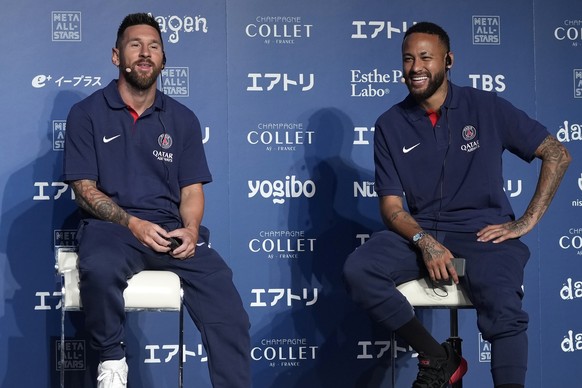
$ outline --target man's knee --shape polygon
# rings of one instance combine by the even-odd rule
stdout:
[[[368,261],[365,260],[360,253],[358,249],[349,255],[344,264],[343,269],[343,277],[348,287],[348,288],[357,287],[361,284],[366,282],[369,278],[368,275],[369,271],[368,266],[369,266]]]
[[[527,331],[529,320],[529,315],[521,308],[521,298],[516,298],[511,304],[510,297],[497,299],[497,305],[492,309],[485,312],[479,313],[478,325],[484,339],[490,341],[494,340],[498,338],[511,337]]]
[[[81,287],[101,288],[114,287],[123,287],[127,280],[131,275],[129,270],[122,257],[121,259],[118,254],[113,254],[113,252],[100,252],[98,253],[90,253],[80,257],[79,262],[79,270],[81,283]]]

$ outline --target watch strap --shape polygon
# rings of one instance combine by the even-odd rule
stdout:
[[[421,231],[417,233],[412,237],[412,241],[414,245],[418,245],[420,241],[427,233],[425,231]]]

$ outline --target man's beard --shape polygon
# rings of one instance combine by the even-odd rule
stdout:
[[[432,73],[428,80],[428,85],[425,90],[421,90],[409,89],[412,96],[418,101],[422,101],[426,100],[432,96],[442,85],[445,79],[445,71],[436,74],[433,79]],[[408,76],[411,78],[413,76]]]
[[[132,71],[123,73],[126,80],[131,86],[139,90],[143,91],[147,90],[156,83],[157,78],[161,71],[161,68],[155,67],[152,63],[152,70],[151,74],[147,75],[141,75],[139,71],[132,69]],[[129,66],[124,66],[124,68],[132,68]]]

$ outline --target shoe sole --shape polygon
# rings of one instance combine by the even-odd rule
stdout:
[[[457,382],[462,379],[462,378],[466,373],[468,369],[467,361],[463,358],[461,358],[461,361],[458,367],[450,378],[448,384],[453,384]]]

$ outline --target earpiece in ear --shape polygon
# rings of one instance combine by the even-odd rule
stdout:
[[[450,53],[447,53],[445,59],[445,65],[447,69],[451,69],[450,68],[452,64],[451,58],[449,54]]]

